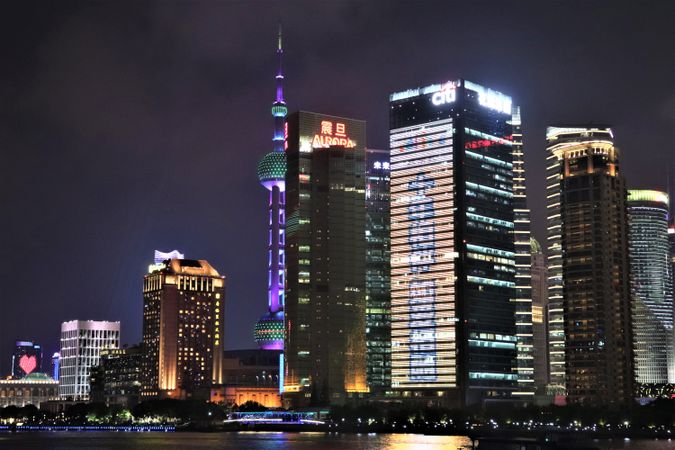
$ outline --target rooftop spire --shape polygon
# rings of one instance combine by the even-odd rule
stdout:
[[[278,66],[278,72],[276,76],[277,81],[276,92],[276,103],[284,103],[283,94],[282,82],[284,78],[282,70],[282,57],[283,53],[282,36],[282,26],[280,21],[279,23],[277,44]]]
[[[272,114],[274,117],[274,135],[273,139],[275,152],[284,152],[285,148],[284,144],[285,140],[284,125],[285,127],[285,118],[287,114],[287,109],[284,98],[283,91],[283,84],[284,78],[282,70],[282,57],[283,53],[282,38],[282,30],[281,23],[279,23],[277,44],[278,66],[278,72],[275,78],[276,86],[276,99],[272,106]]]

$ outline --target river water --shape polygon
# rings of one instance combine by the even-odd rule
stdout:
[[[0,433],[0,449],[48,449],[61,450],[80,449],[103,450],[113,449],[136,450],[163,450],[204,449],[245,450],[279,450],[283,449],[300,450],[430,450],[434,449],[453,450],[470,448],[470,439],[459,436],[430,436],[406,434],[363,434],[359,435],[347,434],[260,432],[194,433],[168,433],[148,432],[144,433],[122,432],[40,432]],[[589,441],[590,445],[604,449],[645,450],[675,450],[675,441],[631,440],[618,439],[610,441]]]

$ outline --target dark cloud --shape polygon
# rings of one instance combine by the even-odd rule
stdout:
[[[565,1],[391,2],[351,1],[293,2],[133,2],[17,2],[4,8],[0,20],[0,152],[1,206],[0,222],[0,371],[7,372],[12,339],[37,338],[51,352],[58,344],[59,322],[73,318],[121,320],[124,340],[131,343],[141,339],[141,279],[154,249],[179,248],[192,257],[205,258],[228,277],[227,340],[229,347],[253,346],[251,327],[265,307],[265,192],[254,176],[258,159],[271,149],[275,34],[279,18],[284,22],[288,106],[367,119],[370,147],[386,148],[389,92],[462,76],[509,93],[523,106],[530,196],[537,237],[544,238],[544,129],[550,123],[594,121],[613,124],[630,186],[665,188],[668,166],[672,167],[675,93],[674,12],[670,2]]]

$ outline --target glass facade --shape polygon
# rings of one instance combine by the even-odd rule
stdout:
[[[392,344],[392,387],[411,397],[433,396],[448,404],[464,405],[509,398],[518,390],[516,366],[517,343],[514,300],[516,283],[514,223],[513,150],[510,97],[466,80],[458,80],[392,94],[390,98]]]
[[[367,248],[366,263],[366,327],[367,361],[367,381],[371,392],[381,391],[390,387],[391,383],[391,333],[390,310],[391,306],[390,285],[390,219],[389,215],[390,205],[389,150],[366,149],[366,244]]]
[[[284,384],[284,401],[291,405],[340,403],[347,398],[367,391],[366,374],[366,283],[365,122],[357,120],[301,111],[288,116],[288,137],[286,185],[286,254],[285,365],[282,377]]]
[[[672,345],[673,322],[673,288],[670,270],[668,234],[668,195],[663,192],[643,190],[630,190],[628,195],[629,243],[633,296],[634,296],[633,319],[636,381],[641,384],[653,383],[658,384],[673,382],[669,377],[668,369],[673,365]]]

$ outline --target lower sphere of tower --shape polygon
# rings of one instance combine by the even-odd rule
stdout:
[[[271,313],[269,312],[262,316],[256,324],[254,331],[254,337],[258,345],[263,349],[270,350],[274,349],[279,350],[283,349],[284,337],[284,315],[282,310],[276,313]]]

